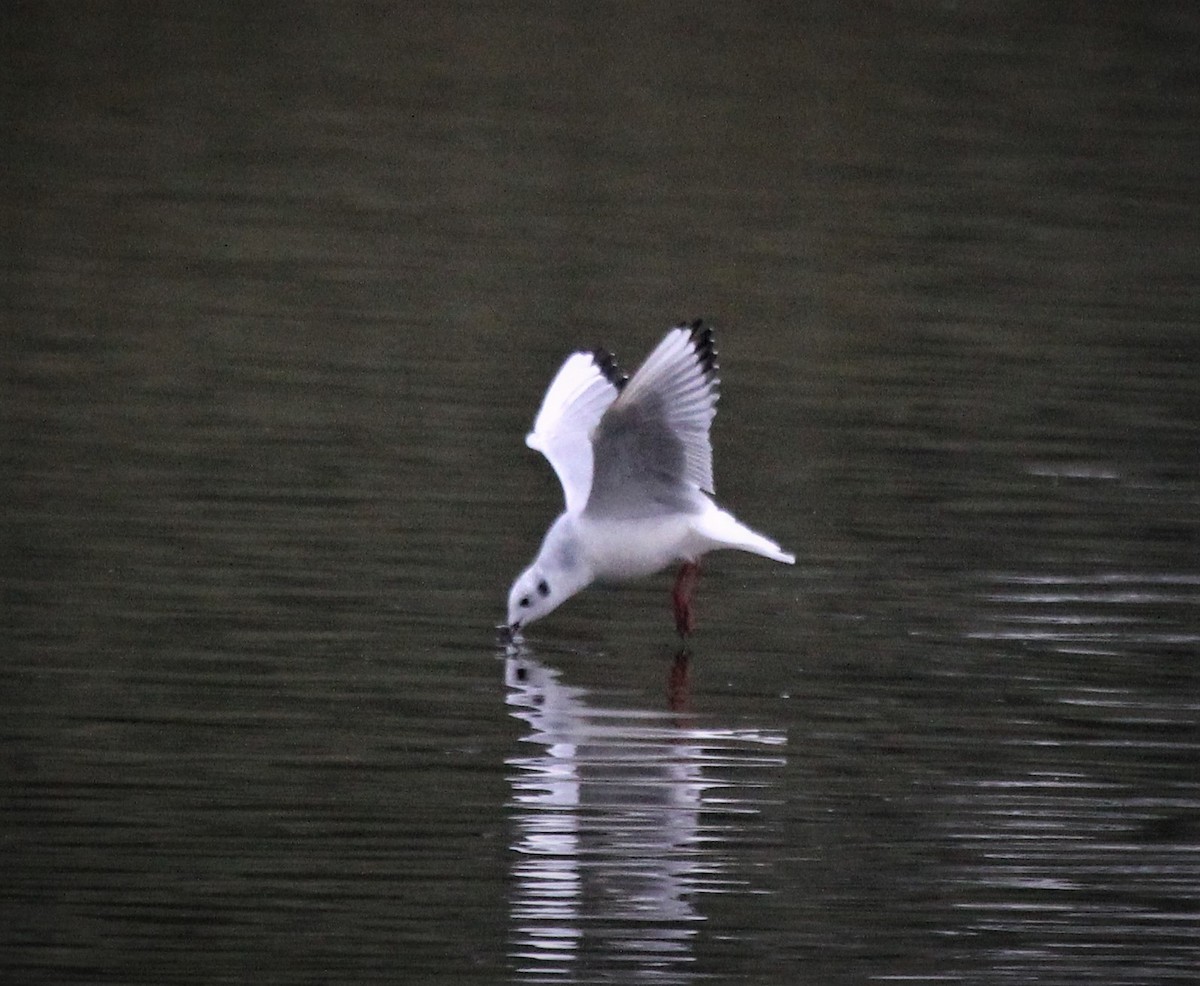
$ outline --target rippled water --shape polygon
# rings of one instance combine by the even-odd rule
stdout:
[[[600,707],[590,704],[586,690],[562,684],[558,674],[528,656],[516,655],[505,663],[510,705],[531,731],[521,739],[533,745],[534,753],[510,758],[514,836],[512,849],[522,857],[514,866],[510,900],[518,978],[569,977],[583,960],[630,981],[689,982],[696,960],[694,952],[704,916],[696,903],[706,894],[753,895],[752,875],[740,872],[744,846],[763,841],[763,811],[778,816],[786,735],[779,731],[714,726],[682,711]],[[681,656],[673,676],[685,675],[687,659]],[[672,704],[684,703],[677,683]],[[779,844],[779,832],[770,832],[769,842]]]
[[[0,675],[5,876],[0,971],[19,982],[1191,983],[1200,964],[1200,467],[1200,408],[1197,15],[1186,3],[1075,8],[910,2],[875,10],[838,4],[533,8],[523,5],[163,7],[19,6],[8,14],[3,378],[4,638]],[[628,587],[589,589],[507,651],[493,640],[507,588],[559,506],[553,474],[521,441],[549,376],[571,348],[605,344],[631,368],[674,320],[702,315],[715,323],[724,374],[714,464],[722,502],[798,554],[795,569],[732,553],[706,561],[691,651],[673,640],[667,575]]]

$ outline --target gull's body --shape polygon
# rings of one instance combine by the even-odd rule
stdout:
[[[697,322],[672,328],[631,379],[624,378],[607,352],[574,353],[566,360],[547,392],[526,444],[546,455],[563,485],[566,508],[547,532],[534,562],[515,580],[509,595],[507,628],[514,633],[595,581],[621,581],[650,575],[674,563],[683,563],[673,596],[677,629],[684,637],[692,630],[691,597],[703,553],[730,547],[791,564],[795,559],[772,541],[746,527],[714,503],[709,432],[718,396],[718,380],[711,331]]]

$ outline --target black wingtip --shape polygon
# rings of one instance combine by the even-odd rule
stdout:
[[[619,367],[612,353],[602,348],[596,348],[592,353],[594,363],[604,377],[619,392],[623,389],[628,380],[627,376]]]
[[[702,370],[708,376],[715,376],[718,370],[717,355],[713,339],[713,332],[711,327],[704,324],[702,319],[697,318],[690,322],[685,321],[676,326],[690,331],[690,342],[693,347]]]

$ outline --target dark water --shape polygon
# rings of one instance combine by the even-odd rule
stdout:
[[[884,5],[233,5],[11,5],[4,10],[3,593],[0,972],[12,982],[1191,983],[1200,964],[1200,195],[1200,20],[1191,4],[902,3]],[[582,594],[507,654],[492,641],[507,587],[559,505],[553,474],[520,442],[553,369],[571,348],[605,343],[632,367],[671,322],[701,314],[717,324],[725,387],[714,438],[721,501],[798,554],[795,569],[727,553],[706,564],[691,656],[677,654],[667,603],[668,578]]]

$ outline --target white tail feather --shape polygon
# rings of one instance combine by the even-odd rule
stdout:
[[[786,564],[795,564],[795,556],[783,550],[777,543],[747,527],[727,512],[713,505],[711,509],[705,511],[695,523],[695,528],[700,535],[711,541],[713,549],[729,548],[750,552]]]

